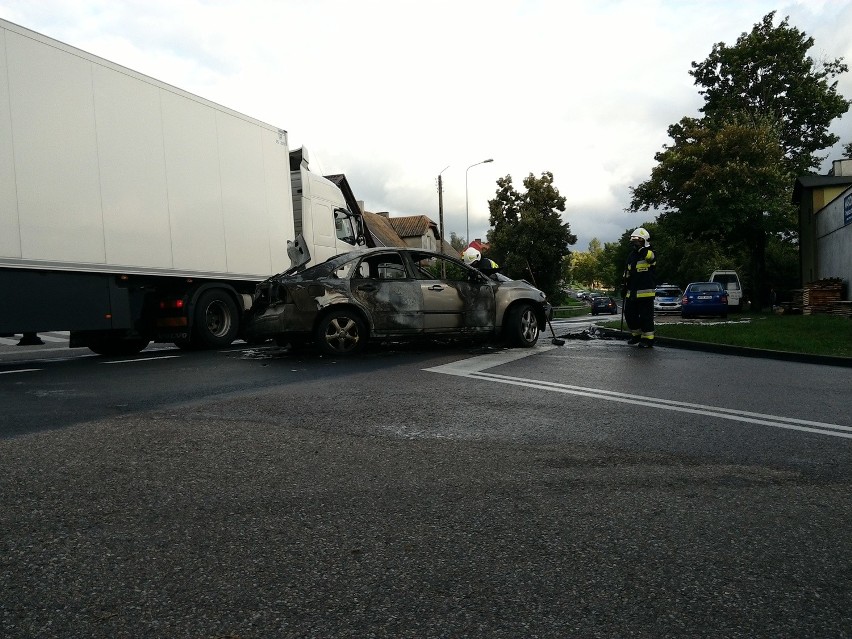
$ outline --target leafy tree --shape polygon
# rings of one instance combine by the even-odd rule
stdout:
[[[601,281],[606,288],[616,290],[620,287],[623,277],[628,251],[623,248],[620,242],[606,242],[598,259],[598,268]]]
[[[697,264],[696,255],[712,260],[741,254],[749,256],[749,278],[753,286],[759,289],[764,285],[765,252],[770,235],[790,236],[795,224],[795,210],[790,201],[789,189],[793,181],[783,162],[778,130],[772,119],[739,112],[703,119],[685,118],[668,129],[674,143],[655,155],[656,164],[649,179],[632,190],[631,209],[635,211],[661,210],[658,221],[662,236],[676,237],[695,252],[681,258]]]
[[[467,243],[464,238],[458,235],[455,231],[451,231],[450,238],[450,243],[453,248],[457,250],[460,254],[464,251],[467,246]]]
[[[709,57],[701,63],[693,63],[690,72],[706,101],[702,112],[711,117],[726,116],[733,112],[744,112],[762,116],[771,115],[777,121],[785,165],[793,177],[808,173],[820,164],[821,158],[815,152],[833,145],[840,139],[827,131],[831,122],[849,109],[850,102],[837,93],[836,77],[848,69],[842,58],[815,62],[806,54],[814,45],[814,39],[789,24],[787,16],[777,27],[773,26],[774,11],[768,14],[748,33],[743,33],[732,47],[722,42],[715,44]]]
[[[596,265],[594,257],[590,253],[584,252],[574,252],[572,255],[572,277],[574,282],[578,283],[587,288],[592,288],[595,283],[595,279]]]
[[[848,143],[843,146],[843,150],[844,158],[852,158],[852,142]]]
[[[559,288],[562,258],[569,253],[568,246],[576,243],[577,237],[570,232],[569,224],[562,220],[560,213],[565,211],[565,199],[553,184],[553,173],[543,172],[539,179],[531,173],[522,183],[526,191],[522,193],[514,189],[510,174],[497,180],[498,188],[494,199],[489,201],[490,220],[491,228],[486,236],[490,245],[488,256],[498,262],[509,277],[530,280],[549,296],[555,295]]]
[[[577,282],[589,287],[602,287],[607,289],[616,288],[621,279],[621,269],[623,269],[623,260],[612,255],[612,251],[617,251],[618,244],[608,243],[602,246],[599,238],[592,238],[587,252],[572,252],[572,267],[571,274],[572,281]]]

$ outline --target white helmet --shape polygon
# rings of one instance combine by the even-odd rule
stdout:
[[[471,246],[469,246],[463,253],[463,259],[466,264],[470,264],[481,259],[481,254],[478,250]]]
[[[632,233],[630,239],[632,241],[638,239],[642,240],[646,247],[649,243],[650,239],[650,235],[647,230],[642,227],[637,227]]]

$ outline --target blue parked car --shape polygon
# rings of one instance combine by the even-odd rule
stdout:
[[[728,293],[719,282],[692,282],[686,287],[681,302],[681,318],[687,318],[702,315],[718,315],[722,318],[727,318],[728,310]]]

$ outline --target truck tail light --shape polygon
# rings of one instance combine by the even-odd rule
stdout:
[[[183,309],[185,306],[185,301],[182,299],[173,299],[171,300],[161,300],[159,305],[161,310],[178,309]]]

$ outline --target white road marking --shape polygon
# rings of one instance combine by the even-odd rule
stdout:
[[[0,371],[0,375],[7,374],[11,374],[38,371],[42,369],[31,368],[33,369],[21,369],[6,371]]]
[[[423,370],[431,372],[453,375],[543,390],[649,407],[678,412],[696,414],[736,421],[843,438],[852,439],[852,427],[809,420],[805,420],[712,406],[643,396],[606,390],[495,374],[483,372],[487,369],[553,348],[548,346],[535,349],[520,349],[477,357]]]
[[[111,361],[99,362],[102,364],[116,364],[133,363],[137,362],[159,360],[175,358],[179,358],[181,355],[170,355],[168,356],[163,356],[143,358],[122,360],[115,360]]]

